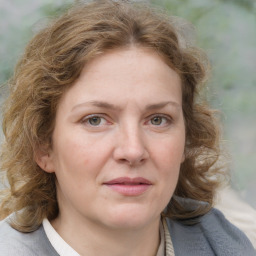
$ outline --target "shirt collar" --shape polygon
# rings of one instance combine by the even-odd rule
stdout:
[[[57,232],[53,227],[46,217],[43,221],[43,227],[47,236],[47,237],[51,244],[59,255],[62,256],[80,256],[70,245],[63,240],[63,239]]]
[[[49,221],[45,217],[42,224],[48,239],[56,251],[60,256],[81,256],[67,243],[66,243],[53,227]],[[160,243],[156,256],[174,256],[174,251],[172,242],[168,228],[165,218],[162,218],[160,224]]]

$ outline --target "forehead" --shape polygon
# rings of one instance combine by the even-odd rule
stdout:
[[[177,101],[180,105],[181,101],[181,83],[179,75],[154,51],[142,48],[135,47],[131,47],[127,49],[120,49],[107,52],[87,63],[83,69],[78,79],[68,91],[66,95],[73,104],[85,101],[106,101],[113,102],[117,104],[121,104],[130,101],[136,100],[146,104],[151,103],[153,104],[160,100],[163,101]]]

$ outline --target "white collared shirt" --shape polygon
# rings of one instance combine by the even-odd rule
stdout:
[[[53,227],[49,221],[47,220],[49,219],[44,219],[42,224],[45,231],[46,235],[50,242],[53,247],[60,256],[81,256],[67,243],[66,243]],[[173,256],[174,252],[172,243],[168,228],[166,222],[164,218],[163,217],[160,226],[160,243],[157,254],[156,256]]]
[[[53,227],[49,221],[47,220],[49,219],[44,219],[42,224],[45,231],[46,235],[49,240],[51,244],[59,255],[62,256],[80,256],[69,244],[65,242],[62,238]]]

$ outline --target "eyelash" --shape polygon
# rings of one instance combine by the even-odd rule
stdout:
[[[83,118],[81,121],[82,124],[85,124],[91,127],[98,127],[102,125],[94,125],[90,123],[90,119],[91,120],[94,118],[98,118],[102,120],[100,121],[105,120],[107,122],[108,122],[107,119],[100,114],[91,114],[93,115],[89,115]]]
[[[158,127],[163,127],[164,125],[164,127],[172,123],[172,119],[169,115],[159,114],[155,114],[151,116],[150,116],[149,120],[145,123],[150,122],[151,122],[152,125]],[[152,124],[152,120],[155,118],[161,118],[161,120],[165,119],[165,124],[162,124],[162,123],[158,125],[156,125]]]
[[[159,114],[155,114],[151,116],[150,116],[145,123],[146,124],[148,124],[150,121],[150,125],[157,127],[163,127],[168,126],[171,122],[172,124],[172,119],[169,115]],[[101,120],[105,120],[105,122],[111,124],[102,114],[92,114],[85,117],[81,120],[81,123],[87,125],[91,127],[99,127],[105,124],[99,124],[94,125],[89,121],[92,120],[94,118],[98,118],[100,119],[100,123],[103,121]],[[155,118],[160,118],[161,120],[161,124],[157,125],[154,125],[152,122],[152,120]],[[162,124],[163,120],[165,120],[165,124]]]

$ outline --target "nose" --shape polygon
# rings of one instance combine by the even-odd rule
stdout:
[[[132,126],[134,127],[126,127],[125,129],[119,130],[119,133],[116,139],[116,146],[114,150],[113,156],[116,161],[127,164],[131,166],[134,166],[139,165],[146,161],[148,159],[149,155],[142,132],[138,127]]]

